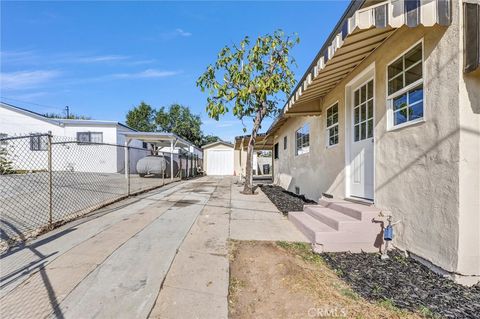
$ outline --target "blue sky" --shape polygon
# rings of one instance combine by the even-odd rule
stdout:
[[[125,121],[125,113],[143,100],[154,107],[166,106],[175,102],[189,106],[197,114],[202,115],[204,133],[217,135],[226,140],[233,140],[234,136],[243,134],[241,122],[231,115],[225,115],[220,122],[209,119],[205,111],[206,95],[196,87],[195,82],[207,65],[215,61],[217,53],[223,46],[239,42],[246,35],[254,37],[282,28],[286,33],[298,32],[301,42],[292,52],[298,63],[298,68],[294,70],[297,80],[301,77],[348,5],[349,1],[283,2],[70,2],[63,1],[41,2],[9,2],[1,1],[1,91],[2,101],[30,109],[39,113],[52,112],[61,113],[65,105],[69,105],[73,113],[90,116],[95,119]],[[263,127],[263,131],[267,129],[272,120],[267,119]],[[250,120],[244,122],[250,130]]]

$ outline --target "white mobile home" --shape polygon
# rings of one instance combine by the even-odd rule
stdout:
[[[124,148],[114,146],[115,144],[124,146],[124,133],[136,131],[123,124],[113,121],[81,120],[48,118],[40,114],[5,103],[0,103],[0,138],[32,135],[23,141],[22,148],[15,151],[15,158],[13,162],[17,169],[35,170],[34,161],[39,165],[38,169],[43,169],[46,163],[47,153],[46,147],[47,143],[46,136],[36,136],[34,135],[50,133],[53,137],[53,142],[59,142],[53,146],[53,151],[58,155],[53,157],[53,164],[56,169],[63,170],[111,173],[124,172]],[[149,154],[146,143],[133,139],[129,145],[139,149],[130,149],[130,172],[135,172],[135,164],[137,160]],[[81,142],[103,143],[112,145],[97,145],[81,144]],[[70,151],[62,151],[62,147]],[[17,146],[22,145],[18,141]]]

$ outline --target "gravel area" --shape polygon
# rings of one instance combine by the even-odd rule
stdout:
[[[283,187],[272,185],[263,185],[259,187],[262,188],[261,189],[277,208],[281,212],[286,215],[288,212],[297,211],[303,211],[304,204],[316,204],[316,202],[312,200],[306,198],[302,195],[297,195],[282,188]]]
[[[384,300],[391,303],[396,307],[424,313],[432,317],[459,318],[480,318],[480,283],[472,287],[465,287],[458,284],[433,272],[425,266],[412,258],[407,258],[400,251],[389,251],[390,260],[381,260],[378,254],[371,254],[363,253],[359,254],[345,253],[322,253],[323,258],[358,294],[367,299],[375,301]]]

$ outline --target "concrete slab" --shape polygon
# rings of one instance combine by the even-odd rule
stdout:
[[[153,211],[148,207],[141,210],[139,214],[125,218],[104,231],[82,242],[46,265],[43,269],[35,273],[18,286],[12,292],[1,299],[0,311],[5,318],[16,317],[19,309],[24,308],[32,312],[33,317],[45,317],[52,313],[56,318],[60,310],[56,308],[72,290],[94,270],[101,264],[119,247],[164,213],[169,207]],[[25,301],[24,297],[25,291],[35,296],[29,306],[25,307]],[[170,206],[174,204],[169,202]]]
[[[250,200],[243,200],[233,199],[232,197],[231,204],[231,208],[240,209],[241,209],[270,212],[279,212],[276,208],[272,203],[259,201],[257,202],[254,197],[257,195],[252,195],[252,199],[251,197]]]
[[[218,256],[206,253],[191,252],[182,250],[177,254],[163,286],[190,290],[213,295],[226,297],[228,294],[229,263],[226,256]],[[160,291],[159,299],[163,299],[164,293]],[[183,317],[183,313],[182,315],[178,317]]]
[[[218,296],[190,290],[170,287],[163,287],[161,293],[162,297],[158,301],[150,315],[150,318],[174,319],[181,318],[210,319],[224,319],[228,318],[228,301],[226,296]],[[182,317],[178,315],[182,313]]]
[[[151,197],[146,193],[138,196],[109,206],[99,210],[94,215],[69,223],[30,242],[23,247],[15,248],[8,252],[1,255],[0,262],[0,271],[1,275],[0,282],[1,287],[0,294],[0,299],[20,284],[33,273],[37,271],[41,265],[46,265],[54,260],[70,249],[74,247],[104,231],[113,225],[132,215],[136,214],[141,210],[152,204],[159,205],[164,205],[163,202],[158,204],[158,200],[162,200],[177,190],[182,184],[176,183],[151,192]]]
[[[279,212],[267,211],[261,211],[242,209],[235,209],[235,208],[231,210],[231,219],[240,220],[287,220],[287,217],[283,216],[284,215]]]
[[[26,247],[2,256],[0,310],[3,318],[57,317],[68,318],[147,318],[228,318],[228,288],[229,280],[228,239],[306,241],[305,237],[281,214],[262,192],[257,195],[244,195],[239,193],[241,187],[234,185],[232,177],[206,177],[199,179],[173,184],[166,188],[139,195],[92,217],[74,222],[46,235],[31,243]]]
[[[182,250],[186,251],[225,255],[228,253],[229,218],[229,216],[225,214],[209,214],[205,215],[200,215],[195,224],[191,229],[182,246]]]
[[[230,238],[238,240],[252,240],[275,241],[304,242],[309,242],[307,238],[299,231],[294,226],[290,221],[283,219],[275,220],[271,219],[259,220],[233,220],[232,218],[230,225]]]

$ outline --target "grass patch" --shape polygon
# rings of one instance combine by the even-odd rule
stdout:
[[[340,293],[344,296],[349,298],[353,300],[359,300],[360,298],[360,297],[357,293],[352,290],[348,288],[340,288]]]
[[[440,318],[440,316],[434,314],[431,309],[423,305],[421,305],[420,307],[419,305],[418,311],[423,317],[428,318]]]
[[[410,312],[409,311],[398,308],[391,299],[384,299],[380,301],[377,304],[387,310],[397,314],[401,317],[407,316]]]
[[[323,264],[324,262],[323,258],[318,254],[312,251],[310,244],[306,243],[292,242],[278,241],[276,244],[289,252],[294,254],[300,257],[304,260],[316,264]]]

